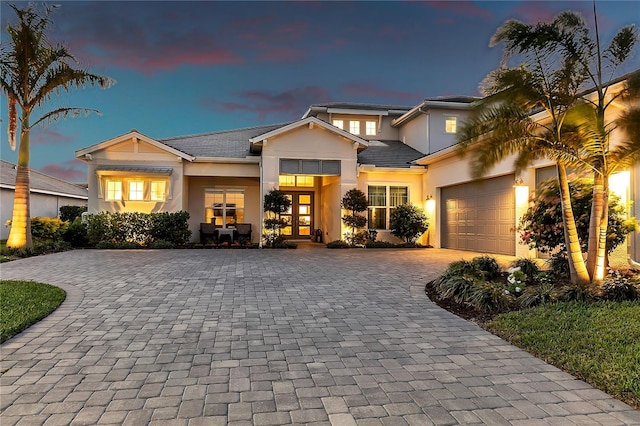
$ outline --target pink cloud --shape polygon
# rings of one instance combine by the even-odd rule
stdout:
[[[479,7],[471,1],[429,1],[425,2],[427,6],[440,11],[452,12],[459,15],[468,16],[476,16],[486,18],[488,18],[492,16],[491,12],[485,9]]]
[[[171,70],[183,65],[216,65],[243,64],[245,60],[228,49],[218,46],[214,35],[197,32],[192,32],[172,37],[158,42],[152,40],[138,30],[138,34],[128,36],[126,41],[117,38],[91,38],[77,39],[73,48],[83,52],[82,57],[87,58],[91,63],[101,65],[115,65],[134,69],[149,75],[158,70]]]
[[[67,135],[63,134],[59,132],[53,128],[48,128],[44,129],[38,128],[32,131],[31,136],[30,142],[36,145],[57,145],[66,144],[71,142],[75,139]]]
[[[262,91],[255,90],[253,91],[245,91],[233,95],[241,100],[237,102],[232,102],[220,101],[212,97],[203,99],[199,102],[203,107],[215,111],[243,111],[256,114],[261,121],[265,120],[268,116],[275,116],[286,119],[291,119],[298,118],[301,114],[309,105],[330,100],[330,96],[326,89],[316,86],[306,86],[278,92]]]
[[[344,85],[341,91],[350,96],[361,96],[374,97],[384,99],[399,100],[411,102],[419,102],[422,98],[420,95],[412,92],[397,91],[384,89],[367,83],[352,82]]]
[[[86,167],[82,161],[75,159],[60,163],[49,164],[39,169],[41,172],[70,182],[86,182],[87,178],[87,174]]]

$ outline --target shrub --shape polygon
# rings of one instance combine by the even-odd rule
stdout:
[[[104,242],[112,243],[119,248],[124,247],[129,249],[131,244],[122,243],[134,243],[135,247],[152,244],[156,240],[170,241],[174,245],[185,244],[192,233],[188,228],[188,212],[181,211],[173,213],[154,213],[148,214],[135,212],[119,213],[109,213],[105,212],[87,216],[87,237],[89,245],[97,247],[99,243]]]
[[[511,301],[501,284],[490,282],[479,282],[474,287],[471,295],[468,301],[476,308],[486,312],[501,312],[507,310]]]
[[[413,245],[422,234],[427,231],[428,227],[427,219],[422,209],[419,208],[410,204],[403,204],[394,208],[390,216],[390,225],[391,233],[399,238],[403,239],[407,243]]]
[[[632,273],[622,273],[617,270],[609,270],[609,274],[605,279],[602,285],[602,298],[606,300],[619,302],[626,301],[640,300],[640,278],[636,275]]]
[[[81,217],[82,213],[87,212],[87,207],[85,206],[65,205],[67,206],[61,206],[59,210],[59,216],[62,221],[67,222],[73,222],[77,218]]]
[[[168,242],[174,246],[186,244],[189,240],[191,233],[188,226],[188,220],[190,215],[186,210],[173,213],[164,212],[158,213],[151,213],[150,218],[148,243],[153,243],[159,241]]]
[[[165,240],[156,240],[149,244],[149,248],[154,249],[171,249],[175,248],[175,244],[173,242]]]
[[[373,241],[370,240],[365,243],[365,247],[368,248],[393,248],[397,247],[396,245],[390,242],[384,241],[377,241],[373,240]]]
[[[86,225],[82,223],[81,217],[76,217],[68,226],[63,235],[63,239],[73,247],[76,248],[86,247],[88,244],[87,233],[87,229]]]
[[[501,271],[500,267],[495,258],[493,258],[485,255],[485,256],[476,257],[472,259],[471,263],[474,267],[480,271],[485,280],[492,280],[496,278],[500,275]]]
[[[540,272],[538,265],[533,259],[524,258],[520,258],[513,262],[512,267],[516,268],[520,268],[521,271],[527,276],[530,281],[534,281]]]
[[[451,299],[458,303],[464,303],[470,301],[475,289],[478,280],[477,278],[464,275],[453,275],[446,279],[438,282],[436,287],[440,296],[444,299]]]
[[[545,303],[548,303],[554,300],[555,287],[549,283],[542,283],[536,286],[527,288],[523,294],[517,299],[522,308],[528,308],[541,305]]]
[[[558,277],[562,278],[566,278],[570,276],[570,271],[568,259],[565,253],[557,253],[553,255],[545,262],[549,269]]]
[[[563,302],[570,302],[574,301],[579,302],[588,302],[596,300],[596,294],[595,289],[588,285],[584,285],[582,286],[563,286],[556,294],[556,300]]]
[[[533,204],[523,216],[518,228],[521,240],[531,248],[535,248],[544,253],[549,253],[558,248],[562,253],[566,251],[565,245],[562,213],[557,179],[550,179],[541,183],[536,192],[536,197],[532,199]],[[588,240],[590,212],[592,203],[593,184],[584,179],[577,179],[570,182],[570,190],[572,202],[572,206],[579,238],[584,252],[587,248]],[[624,206],[620,205],[620,198],[612,194],[609,198],[609,214],[607,236],[607,252],[609,253],[624,241],[627,234],[638,228],[635,220],[626,219]]]
[[[63,234],[65,231],[68,224],[60,219],[59,218],[37,217],[31,217],[31,230],[33,238],[45,240],[51,240],[53,241],[61,239]]]

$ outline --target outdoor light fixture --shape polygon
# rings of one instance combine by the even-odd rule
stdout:
[[[515,179],[515,185],[514,183],[513,187],[519,187],[526,186],[523,179],[519,177]]]

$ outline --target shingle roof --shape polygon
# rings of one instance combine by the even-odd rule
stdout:
[[[88,199],[88,194],[87,189],[69,182],[41,173],[31,168],[30,173],[30,188],[32,192],[50,192],[62,194],[77,198],[81,198]],[[14,187],[17,171],[14,164],[0,160],[0,183],[4,186]]]
[[[158,141],[166,145],[195,157],[213,157],[236,158],[242,158],[255,155],[249,152],[249,139],[286,125],[290,123],[277,124],[261,126],[217,132],[196,135],[175,137],[174,138],[160,139]]]
[[[336,108],[368,110],[403,110],[408,111],[413,107],[409,106],[388,105],[378,104],[352,103],[348,102],[330,102],[328,103],[323,103],[313,104],[309,107],[317,107]]]
[[[425,155],[400,141],[390,140],[381,141],[375,140],[371,140],[368,147],[357,155],[359,164],[371,164],[378,167],[409,168],[411,162]]]
[[[481,99],[480,97],[464,96],[441,96],[443,97],[438,97],[426,98],[425,101],[451,102],[456,103],[471,103],[477,101]]]

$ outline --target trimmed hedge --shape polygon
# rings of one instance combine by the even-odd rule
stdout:
[[[135,245],[139,246],[150,247],[159,241],[163,241],[162,245],[166,248],[168,242],[176,246],[183,245],[187,243],[191,235],[188,225],[189,213],[185,211],[171,213],[140,213],[136,212],[116,213],[105,212],[87,216],[87,241],[90,246],[111,247],[125,247],[129,248]]]

